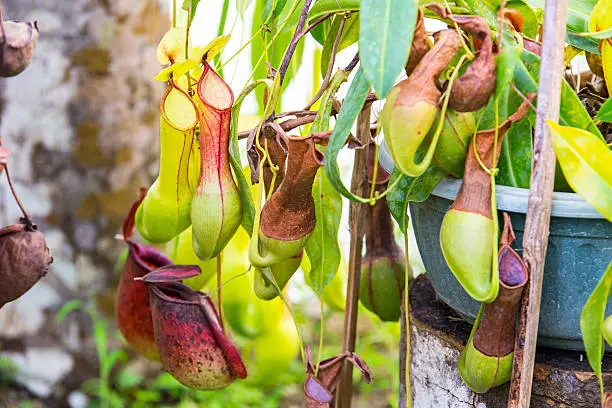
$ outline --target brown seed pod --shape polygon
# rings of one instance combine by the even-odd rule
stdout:
[[[46,274],[53,259],[47,246],[43,234],[32,225],[22,224],[15,224],[0,229],[0,308],[5,304],[18,298],[26,292],[41,278]]]
[[[19,22],[7,21],[3,23],[5,38],[2,39],[0,51],[1,55],[0,68],[0,76],[5,77],[9,77],[14,76],[24,71],[29,64],[33,55],[34,49],[39,37],[39,33],[36,21],[32,22]]]
[[[431,48],[430,40],[425,29],[424,20],[424,14],[422,8],[419,7],[416,26],[415,29],[408,60],[405,66],[406,75],[409,77],[423,57]]]
[[[427,6],[441,17],[454,21],[461,28],[471,35],[477,57],[461,76],[456,80],[451,90],[449,101],[449,106],[459,112],[470,112],[478,110],[486,105],[495,89],[496,81],[496,70],[493,49],[493,43],[490,30],[484,18],[479,16],[455,16],[446,9],[438,4],[433,3]]]

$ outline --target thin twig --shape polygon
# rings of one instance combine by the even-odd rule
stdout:
[[[344,17],[341,22],[331,51],[330,59],[327,71],[324,79],[319,89],[315,95],[312,99],[306,106],[303,110],[309,110],[321,97],[327,88],[329,87],[332,74],[335,63],[337,52],[344,28],[346,21],[346,17]]]
[[[537,109],[533,104],[530,99],[525,96],[514,84],[513,82],[510,82],[510,84],[514,91],[529,105],[534,112],[537,112]]]
[[[280,123],[281,128],[285,131],[290,131],[300,126],[314,122],[316,114],[312,114],[298,117],[295,119],[291,119]],[[238,139],[247,139],[253,130],[253,129],[245,131],[238,133]]]
[[[355,68],[359,61],[359,55],[357,52],[351,61],[344,70],[347,72],[350,72]]]
[[[300,40],[306,35],[313,29],[320,24],[328,19],[334,15],[333,13],[329,13],[331,14],[326,14],[320,17],[312,23],[305,29],[300,34],[298,38],[298,42]]]
[[[312,0],[305,0],[293,37],[286,51],[279,69],[280,80],[281,86],[292,58],[298,43],[299,39],[304,27],[307,16]]]
[[[8,166],[8,164],[4,164],[4,169],[11,192],[24,217],[26,221],[27,224],[31,224],[31,220],[30,217],[18,196],[14,187],[10,174]]]

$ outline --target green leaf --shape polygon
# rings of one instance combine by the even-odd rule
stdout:
[[[350,86],[343,104],[341,108],[325,154],[325,163],[324,168],[329,181],[338,192],[352,201],[358,202],[362,202],[363,200],[351,193],[342,182],[337,161],[338,154],[348,139],[351,129],[360,112],[363,107],[370,88],[370,84],[362,69],[359,68]]]
[[[321,16],[328,14],[335,13],[341,13],[353,11],[358,11],[360,7],[360,0],[317,0],[310,10],[308,14],[309,23]]]
[[[328,69],[334,44],[343,16],[337,16],[333,18],[330,30],[323,45],[321,61],[321,76],[324,77]],[[337,52],[339,52],[358,41],[359,37],[359,17],[356,13],[349,17],[345,23],[344,28],[339,41]]]
[[[612,222],[612,153],[605,142],[590,132],[577,128],[562,126],[550,121],[546,121],[551,132],[558,161],[568,182],[573,189],[610,221]]]
[[[280,66],[285,52],[290,42],[300,14],[300,7],[296,8],[290,16],[292,7],[285,7],[280,17],[275,20],[282,22],[289,18],[288,23],[267,50],[267,62],[277,70]],[[280,29],[279,23],[273,23],[270,27],[270,33],[263,30],[253,38],[251,53],[251,65],[254,69],[254,78],[267,78],[268,70],[265,58],[260,64],[256,66],[259,60],[262,55],[266,56],[266,47]],[[302,61],[304,42],[300,41],[289,66],[283,82],[283,89],[285,89],[292,80]],[[264,4],[266,0],[257,0],[252,23],[252,34],[255,35],[263,23],[262,16]],[[263,89],[259,88],[255,91],[260,114],[264,111]],[[279,95],[278,106],[282,103]]]
[[[608,266],[604,274],[584,306],[580,321],[580,325],[588,361],[591,367],[596,374],[599,380],[602,402],[604,396],[604,392],[602,374],[602,359],[605,351],[601,327],[604,320],[606,307],[612,286],[612,261]]]
[[[597,55],[601,55],[598,45],[598,41],[591,38],[586,37],[582,37],[576,34],[577,33],[568,32],[566,36],[566,42],[571,45],[577,48],[593,53]]]
[[[317,222],[313,232],[305,247],[311,266],[309,277],[313,289],[320,295],[329,282],[334,278],[341,261],[341,253],[338,241],[338,234],[342,211],[342,197],[333,187],[322,169],[320,169],[313,185],[313,197],[315,204]]]
[[[567,27],[569,31],[578,32],[586,32],[588,28],[588,22],[593,8],[597,2],[597,0],[568,0]],[[545,0],[528,0],[529,4],[542,10],[545,8]]]
[[[501,185],[523,188],[529,188],[530,182],[532,163],[532,126],[528,120],[524,119],[517,123],[513,124],[506,134],[503,140],[499,163],[499,173],[496,178],[496,182]]]
[[[612,99],[608,99],[601,107],[597,114],[595,119],[599,120],[599,121],[611,123],[612,121]]]
[[[230,128],[230,144],[229,148],[230,156],[230,163],[235,177],[237,181],[237,185],[243,208],[243,216],[242,225],[249,235],[252,235],[255,217],[255,208],[250,187],[242,168],[240,157],[238,142],[238,122],[240,114],[240,110],[245,97],[255,89],[261,85],[265,85],[269,91],[273,86],[271,80],[259,80],[252,83],[241,92],[235,100],[232,109],[232,114]]]
[[[495,1],[493,2],[485,0],[464,0],[463,3],[470,8],[471,14],[483,16],[489,27],[495,30],[498,28],[497,14],[496,12],[499,7],[499,1]]]
[[[287,3],[287,0],[266,0],[264,6],[262,13],[262,21],[270,23],[279,17]],[[271,18],[271,21],[267,21]]]
[[[429,198],[430,194],[438,183],[448,175],[436,165],[432,164],[423,174],[417,177],[410,177],[402,174],[399,170],[395,168],[390,176],[389,185],[393,185],[399,176],[402,178],[396,188],[389,193],[386,198],[388,207],[393,217],[396,221],[401,231],[406,231],[408,221],[407,210],[409,202],[422,202]]]
[[[242,20],[244,20],[244,16],[246,12],[246,11],[252,2],[252,0],[236,0],[236,9],[240,16]]]
[[[522,52],[522,46],[518,44],[513,38],[509,38],[509,34],[506,30],[504,33],[504,41],[502,52],[495,57],[496,75],[495,99],[498,101],[502,93],[508,86],[508,84],[512,81],[516,67]]]
[[[191,25],[192,22],[196,12],[198,4],[199,4],[200,0],[184,0],[181,8],[188,12],[188,25]]]
[[[71,312],[82,308],[84,305],[83,301],[78,299],[74,299],[65,303],[56,314],[55,319],[57,324],[61,323]]]
[[[385,98],[405,66],[412,40],[418,9],[417,0],[361,0],[359,50],[361,65],[377,95],[381,99]]]
[[[610,38],[612,37],[612,27],[609,28],[601,31],[591,32],[577,33],[576,35],[580,36],[585,37],[596,39],[598,40]]]
[[[603,140],[603,137],[579,98],[568,83],[564,80],[562,84],[560,108],[560,120],[561,124],[586,130],[598,136]],[[517,65],[514,75],[514,82],[518,89],[524,94],[538,92],[538,86],[537,79],[539,78],[540,62],[540,58],[536,55],[527,51],[523,51],[521,59]]]

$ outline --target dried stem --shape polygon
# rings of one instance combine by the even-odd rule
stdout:
[[[4,169],[11,192],[14,198],[22,213],[27,225],[31,225],[32,223],[30,217],[18,196],[13,184],[12,181],[9,170],[8,165],[9,164],[4,164]]]
[[[329,86],[334,66],[338,48],[346,22],[346,17],[343,17],[338,30],[332,49],[330,57],[330,61],[328,67],[325,77],[319,89],[313,98],[306,106],[303,110],[309,110],[321,97],[325,91]]]
[[[355,68],[359,61],[359,55],[357,52],[351,61],[347,66],[345,69],[345,71],[349,72],[353,70]]]
[[[350,242],[349,271],[345,311],[343,352],[353,352],[355,348],[359,289],[360,285],[363,239],[365,227],[364,223],[367,208],[365,203],[351,203],[349,219],[350,225]],[[366,149],[355,150],[355,158],[352,179],[352,192],[358,196],[364,196],[368,191],[367,168],[367,153]],[[337,397],[337,408],[350,408],[352,396],[352,365],[345,363],[341,376]],[[358,117],[357,139],[365,145],[371,140],[370,123],[371,104],[367,102]]]

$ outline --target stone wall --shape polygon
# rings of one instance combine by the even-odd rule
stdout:
[[[67,300],[94,296],[103,311],[112,312],[112,288],[118,279],[112,268],[124,244],[115,239],[125,214],[141,185],[149,185],[156,167],[157,153],[158,107],[163,85],[152,80],[159,68],[155,54],[157,43],[168,27],[167,11],[155,0],[132,1],[128,0],[4,0],[4,8],[6,19],[39,21],[40,38],[32,64],[21,76],[0,81],[1,112],[0,133],[4,146],[10,151],[9,166],[17,191],[33,219],[44,233],[54,258],[49,274],[24,296],[0,310],[0,355],[12,359],[19,368],[17,377],[27,391],[62,406],[66,396],[86,378],[97,374],[97,360],[91,339],[91,324],[83,314],[71,316],[59,326],[55,321],[55,313]],[[0,180],[0,225],[16,222],[20,214],[9,192],[4,176]],[[52,386],[62,379],[65,390]]]

